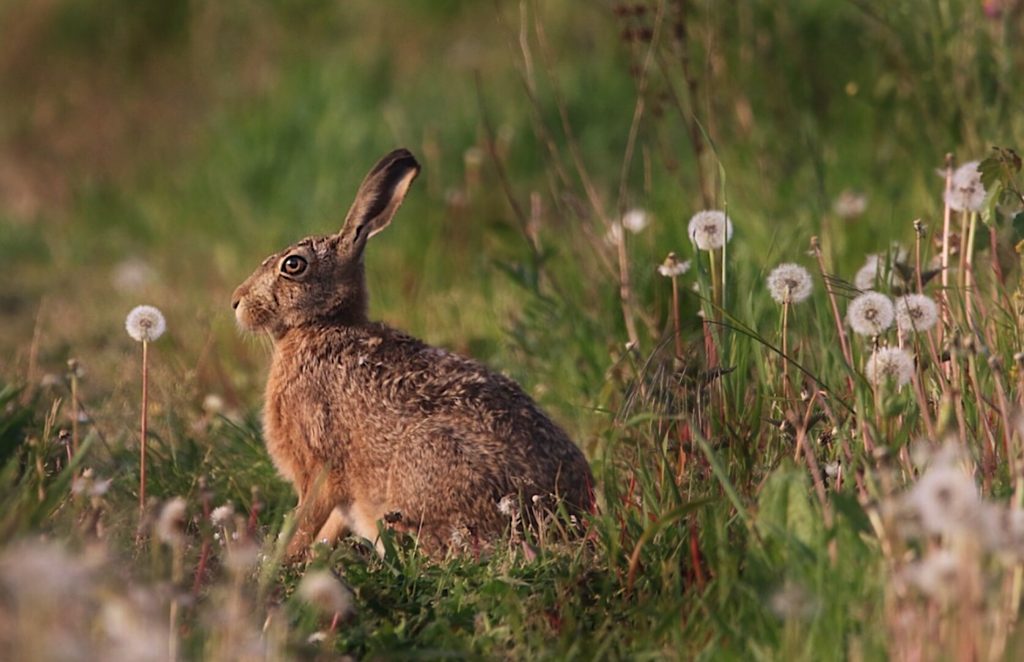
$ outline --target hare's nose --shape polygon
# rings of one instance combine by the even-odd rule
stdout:
[[[233,309],[237,309],[239,305],[240,301],[240,299],[236,298],[232,301],[232,307]]]

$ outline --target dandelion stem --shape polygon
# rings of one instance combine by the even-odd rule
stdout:
[[[969,228],[963,249],[964,255],[964,273],[965,313],[968,330],[973,329],[974,325],[973,323],[974,315],[972,302],[974,285],[973,258],[973,247],[975,240],[978,216],[977,212],[972,211],[970,215]]]
[[[672,308],[674,336],[674,346],[676,359],[680,361],[683,355],[683,350],[681,334],[681,327],[677,276],[673,275],[671,278],[672,292]]]
[[[943,224],[941,263],[942,304],[942,322],[939,326],[938,335],[938,345],[942,345],[944,329],[949,323],[949,305],[948,301],[949,281],[949,272],[951,209],[949,203],[949,195],[952,187],[953,157],[952,153],[947,153],[945,160],[945,178]]]
[[[851,350],[839,310],[834,290],[826,269],[820,243],[817,237],[811,237],[811,246],[817,261],[829,300],[843,356],[848,366],[852,368],[854,364]],[[853,378],[847,373],[847,380],[851,393],[854,389]]]
[[[78,428],[79,422],[78,371],[78,364],[77,360],[73,359],[68,362],[70,370],[71,394],[71,412],[72,426],[71,449],[71,454],[77,453],[78,448],[79,432]]]
[[[788,336],[787,330],[788,326],[788,316],[790,304],[788,296],[783,302],[782,307],[781,351],[782,367],[783,395],[784,399],[788,400],[791,391],[788,370],[789,361],[788,344],[787,340]]]
[[[619,286],[621,305],[628,338],[631,345],[637,346],[639,342],[633,311],[632,298],[632,290],[630,280],[628,254],[627,255],[625,231],[623,231],[620,239],[617,243],[619,269]]]
[[[142,391],[140,445],[140,472],[139,505],[140,513],[144,510],[146,497],[146,460],[148,413],[148,341],[143,340],[142,345],[143,350],[142,365]]]

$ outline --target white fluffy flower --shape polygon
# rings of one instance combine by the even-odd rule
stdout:
[[[921,332],[930,330],[938,322],[938,307],[934,300],[924,294],[909,294],[895,300],[895,311],[897,326],[902,332]]]
[[[956,211],[970,211],[975,212],[980,211],[983,207],[987,193],[981,180],[981,174],[978,161],[971,161],[960,166],[952,175],[950,190],[945,194],[945,201],[950,208]]]
[[[649,224],[649,217],[646,211],[642,209],[631,209],[624,214],[621,221],[621,226],[633,234],[637,234],[643,231]]]
[[[721,248],[732,238],[733,228],[731,221],[724,212],[716,210],[706,210],[695,213],[688,224],[688,232],[691,239],[699,249],[709,251]]]
[[[954,534],[972,530],[979,522],[979,516],[983,505],[973,479],[952,461],[944,460],[932,466],[925,472],[907,495],[907,502],[918,515],[925,531],[932,534]]]
[[[948,549],[940,549],[929,553],[922,561],[912,564],[907,568],[908,578],[921,592],[930,597],[942,600],[953,597],[955,593],[965,566],[965,561]]]
[[[151,342],[157,340],[166,331],[166,321],[160,310],[152,306],[140,305],[131,310],[126,318],[125,325],[128,334],[134,339],[139,342],[147,341]]]
[[[299,585],[298,590],[299,597],[328,614],[338,614],[342,618],[354,611],[352,593],[333,573],[327,570],[313,570],[306,573]]]
[[[514,495],[509,494],[502,497],[497,504],[498,512],[507,517],[513,517],[518,511],[518,504]]]
[[[157,538],[168,545],[177,546],[185,542],[186,511],[187,503],[182,497],[175,497],[165,503],[155,524],[155,531]]]
[[[840,193],[833,205],[833,211],[841,218],[849,220],[861,216],[866,210],[868,201],[867,196],[862,193],[847,189]]]
[[[876,384],[891,380],[901,387],[910,382],[914,369],[914,356],[907,351],[897,348],[880,348],[874,352],[867,362],[865,368],[866,376],[872,384]]]
[[[210,520],[213,525],[223,527],[231,523],[234,515],[234,508],[232,504],[228,503],[215,508],[210,514]]]
[[[892,284],[893,276],[891,270],[883,276],[882,272],[886,266],[883,259],[878,254],[872,254],[867,256],[865,263],[856,273],[854,279],[854,284],[857,289],[864,291],[873,290],[879,284]]]
[[[663,276],[669,278],[676,277],[685,274],[691,267],[691,260],[680,261],[674,252],[670,252],[663,263],[658,268],[658,273]]]
[[[804,301],[810,296],[812,289],[812,278],[808,270],[799,265],[791,263],[785,263],[778,266],[770,272],[767,278],[768,289],[773,299],[779,303],[799,303]]]
[[[622,224],[618,222],[613,222],[606,233],[604,239],[605,243],[612,247],[616,247],[622,243],[624,234]]]
[[[887,296],[876,292],[868,291],[855,298],[850,304],[847,311],[848,322],[855,332],[862,335],[873,336],[880,334],[892,325],[895,315],[893,304]]]

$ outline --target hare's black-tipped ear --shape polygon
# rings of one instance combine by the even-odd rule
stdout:
[[[397,149],[383,157],[368,173],[360,186],[340,233],[344,245],[348,248],[356,247],[360,251],[367,239],[384,229],[390,222],[403,201],[412,182],[420,171],[420,166],[413,155],[407,149]]]

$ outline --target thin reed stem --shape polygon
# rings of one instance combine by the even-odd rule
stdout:
[[[139,504],[140,513],[144,510],[146,499],[146,464],[147,444],[148,408],[148,341],[142,340],[143,351],[142,364],[142,393],[140,443],[140,471]]]

